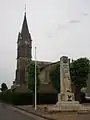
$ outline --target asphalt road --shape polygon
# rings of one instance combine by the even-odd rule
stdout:
[[[12,107],[8,105],[1,103],[0,104],[0,120],[46,120],[44,119],[31,114],[25,113],[18,111]],[[59,120],[61,119],[62,120],[90,120],[90,114],[84,114],[80,115],[69,115],[61,116],[60,119],[58,119]]]
[[[29,116],[22,113],[18,112],[10,107],[11,106],[1,103],[0,104],[0,120],[45,120],[45,119],[35,116],[31,114]]]

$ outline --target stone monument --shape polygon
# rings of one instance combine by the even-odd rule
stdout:
[[[61,101],[73,101],[74,99],[74,95],[75,94],[71,93],[71,85],[70,72],[69,68],[70,60],[69,61],[68,57],[64,56],[62,58],[61,56],[60,63],[60,94],[58,94],[58,102]]]
[[[60,59],[60,93],[58,95],[58,103],[57,101],[56,106],[59,106],[61,110],[62,109],[64,108],[65,109],[71,110],[75,110],[79,108],[80,106],[79,102],[77,101],[75,101],[74,93],[72,93],[71,86],[70,71],[69,67],[70,63],[70,58],[69,60],[67,56],[62,56]]]
[[[51,111],[77,111],[84,108],[81,106],[83,105],[79,104],[79,101],[75,101],[74,93],[72,93],[71,86],[70,72],[69,68],[70,62],[70,58],[69,60],[67,56],[62,56],[60,59],[60,93],[58,95],[58,101],[55,106],[49,107],[48,110]]]

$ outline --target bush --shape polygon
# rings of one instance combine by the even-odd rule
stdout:
[[[15,105],[29,105],[33,104],[33,97],[31,93],[19,93],[13,92],[7,91],[9,92],[1,92],[0,95],[0,100],[2,100],[4,102],[9,103]],[[57,94],[55,93],[38,93],[37,96],[37,104],[55,104],[57,101]]]
[[[57,93],[39,93],[41,94],[37,94],[37,104],[56,104],[57,100],[58,100]]]
[[[16,93],[12,92],[11,96],[10,94],[10,99],[11,101],[10,102],[15,105],[28,105],[32,104],[32,94],[30,93]]]
[[[4,101],[2,102],[10,103],[16,105],[23,105],[26,104],[24,105],[31,104],[32,104],[32,95],[29,93],[23,93],[9,92],[4,92],[0,93],[0,100]]]

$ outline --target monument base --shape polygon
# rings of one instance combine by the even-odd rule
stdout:
[[[58,94],[58,103],[57,101],[56,105],[49,107],[48,108],[48,112],[67,112],[72,111],[70,112],[78,111],[82,110],[87,111],[87,110],[83,105],[79,104],[79,101],[74,101],[74,100],[71,101],[67,101],[67,96],[65,94]],[[65,99],[63,102],[62,98]],[[72,93],[71,93],[72,95],[74,94]],[[63,97],[61,96],[63,95]],[[73,97],[71,98],[73,99]]]
[[[88,108],[87,108],[82,105],[77,102],[79,101],[75,101],[69,102],[62,101],[56,105],[49,107],[48,108],[48,112],[73,112],[84,111],[88,111]]]
[[[80,105],[78,101],[60,101],[62,102],[58,102],[56,103],[56,107],[58,107],[62,112],[62,110],[65,111],[76,111],[80,109],[81,107],[81,103]]]

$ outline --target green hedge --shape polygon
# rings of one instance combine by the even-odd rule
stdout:
[[[57,100],[58,100],[57,93],[39,93],[41,94],[37,94],[37,103],[40,104],[56,104]]]
[[[33,95],[30,93],[20,93],[12,92],[6,91],[8,92],[1,92],[0,95],[0,100],[5,101],[3,102],[9,103],[15,105],[30,105],[34,103],[34,95]],[[37,96],[37,104],[55,104],[57,101],[57,94],[55,93],[38,93]]]
[[[12,104],[19,105],[27,105],[32,104],[32,94],[28,93],[21,93],[23,94],[17,93],[12,93],[10,96],[10,101]]]

